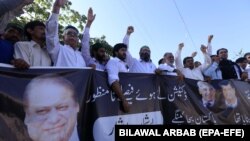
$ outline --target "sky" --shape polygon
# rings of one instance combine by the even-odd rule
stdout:
[[[179,43],[183,42],[185,45],[182,52],[182,58],[189,56],[195,51],[199,52],[194,59],[203,62],[203,56],[200,50],[200,44],[207,44],[208,35],[213,34],[214,36],[212,43],[213,49],[213,54],[215,54],[217,49],[222,48],[227,48],[229,51],[229,59],[233,60],[237,59],[237,55],[241,50],[244,52],[250,52],[250,0],[71,0],[72,4],[72,8],[82,14],[87,15],[88,8],[91,7],[96,15],[96,18],[91,27],[90,34],[91,37],[100,37],[105,34],[106,38],[106,41],[113,46],[117,43],[121,43],[128,26],[134,26],[135,32],[131,35],[129,49],[133,57],[139,58],[139,50],[144,45],[148,45],[151,50],[151,59],[157,66],[158,60],[162,58],[165,52],[171,52],[175,54]]]

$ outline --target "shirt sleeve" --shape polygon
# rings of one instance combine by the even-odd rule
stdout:
[[[208,55],[211,55],[209,56],[213,55],[212,52],[212,47],[211,43],[208,43],[207,48],[208,48],[207,51]]]
[[[53,15],[51,15],[46,23],[46,43],[47,49],[52,58],[53,62],[56,62],[59,52],[60,48],[60,44],[58,34],[58,16],[60,15],[53,13],[51,14]]]
[[[181,60],[181,51],[182,50],[178,49],[175,56],[175,64],[177,69],[181,71],[182,71],[184,67]]]
[[[95,64],[93,59],[90,54],[90,46],[89,42],[90,38],[89,30],[91,30],[87,27],[85,27],[85,30],[84,30],[81,44],[82,46],[81,52],[83,57],[85,61],[87,66],[91,64]]]
[[[112,85],[112,83],[118,80],[119,82],[119,75],[118,77],[119,72],[119,68],[116,63],[115,60],[109,60],[106,66],[106,68],[108,75],[108,79],[109,85]]]
[[[128,65],[130,69],[133,65],[136,60],[137,62],[136,58],[133,58],[129,51],[129,40],[130,36],[126,34],[123,39],[123,43],[127,45],[127,49],[125,62],[128,64]]]
[[[207,76],[212,77],[213,73],[216,73],[216,69],[218,68],[218,63],[214,62],[213,62],[210,66],[203,71],[204,75]]]
[[[164,64],[160,64],[158,68],[161,70],[164,70],[170,72],[172,72],[176,69],[172,67],[171,67],[168,65]]]
[[[211,57],[207,54],[209,53],[205,53],[203,54],[204,56],[204,63],[198,67],[202,70],[200,71],[203,71],[210,66],[212,62],[211,59]]]
[[[22,46],[24,45],[20,42],[17,42],[14,46],[14,56],[12,56],[16,59],[23,59],[25,61],[30,65],[31,63],[29,57],[30,59],[30,54],[31,50],[29,53],[29,47],[27,46]]]

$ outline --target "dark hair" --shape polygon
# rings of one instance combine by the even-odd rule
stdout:
[[[250,56],[250,52],[248,52],[244,54],[245,59],[249,54]]]
[[[172,53],[170,52],[166,52],[163,57],[166,57],[168,55],[172,55]]]
[[[248,60],[244,57],[241,57],[235,60],[237,61],[234,62],[239,63],[243,63],[243,62]]]
[[[79,33],[78,29],[75,27],[71,25],[69,25],[65,27],[64,30],[65,31],[68,29],[72,29],[76,31],[77,31],[77,35]]]
[[[23,34],[23,27],[21,25],[14,23],[10,23],[5,27],[4,31],[6,31],[11,28],[15,29],[16,30],[20,33]]]
[[[218,85],[221,87],[224,86],[231,85],[233,87],[230,81],[228,80],[223,80],[221,81],[220,81]]]
[[[158,65],[162,64],[164,60],[164,58],[162,58],[158,61]]]
[[[217,55],[219,55],[219,52],[223,50],[226,50],[227,52],[229,51],[225,48],[221,48],[217,50]]]
[[[30,81],[28,85],[26,86],[25,91],[23,97],[24,104],[25,103],[27,103],[28,99],[28,95],[29,95],[31,90],[38,85],[41,85],[43,83],[49,84],[48,83],[55,85],[58,85],[67,89],[71,91],[72,92],[72,96],[76,103],[77,101],[77,95],[76,95],[74,87],[72,83],[68,80],[60,76],[53,74],[46,74],[44,75],[43,75],[36,77]],[[26,106],[28,105],[23,105]]]
[[[210,55],[210,58],[218,56],[216,55]]]
[[[145,45],[140,48],[140,53],[142,50],[142,49],[146,48],[150,49],[149,46]]]
[[[115,52],[117,52],[122,48],[126,48],[127,50],[127,45],[123,43],[119,43],[115,45],[113,49],[113,57],[117,57],[116,56]]]
[[[97,51],[99,50],[97,49],[104,48],[104,46],[100,43],[98,42],[92,45],[91,46],[92,51],[98,52]]]
[[[201,62],[197,61],[193,62],[196,64],[200,63],[201,65]]]
[[[32,21],[28,23],[24,26],[24,32],[28,39],[29,40],[33,39],[32,38],[29,32],[28,33],[28,29],[35,30],[33,29],[37,26],[41,26],[45,27],[45,24],[43,22],[36,20],[37,21]]]
[[[193,59],[193,57],[185,57],[183,60],[183,66],[185,64],[188,59]]]

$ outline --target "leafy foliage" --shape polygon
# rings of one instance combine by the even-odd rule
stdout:
[[[106,42],[105,37],[105,36],[100,37],[102,38],[92,38],[90,41],[90,45],[92,45],[96,43],[101,43],[104,47],[106,51],[106,53],[110,56],[112,56],[112,49],[113,49],[111,45],[110,46],[108,42]]]
[[[17,22],[23,25],[28,22],[32,20],[38,20],[43,21],[45,22],[48,18],[50,14],[54,0],[36,0],[31,4],[29,5],[24,8],[24,14],[23,14],[15,19],[15,22]],[[83,30],[84,26],[85,22],[86,24],[87,17],[84,15],[82,15],[78,12],[70,8],[72,4],[70,1],[62,8],[59,19],[60,26],[59,24],[59,31],[61,34],[63,30],[63,26],[67,25],[72,24],[81,30]]]
[[[34,2],[24,8],[24,14],[23,14],[15,19],[14,18],[14,22],[24,26],[25,24],[26,23],[33,20],[39,20],[45,22],[49,17],[53,4],[54,0],[34,0]],[[71,8],[72,2],[70,1],[61,9],[59,19],[59,35],[62,35],[64,26],[68,25],[72,25],[78,28],[80,30],[78,31],[83,31],[84,26],[86,22],[87,18],[85,15],[81,15],[79,12],[72,9]],[[89,44],[93,44],[97,42],[98,42],[102,43],[105,47],[109,55],[112,55],[112,48],[105,40],[105,36],[100,37],[102,38],[97,38],[91,39],[91,43]]]

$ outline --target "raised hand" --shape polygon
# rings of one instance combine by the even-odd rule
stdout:
[[[68,1],[69,0],[57,0],[54,2],[54,6],[61,7],[65,5]]]
[[[191,56],[192,57],[194,58],[197,54],[197,52],[196,51],[192,53]]]
[[[86,26],[89,27],[90,27],[93,22],[95,19],[96,14],[93,14],[93,9],[90,7],[88,11],[87,19],[87,23]]]
[[[134,27],[132,26],[128,26],[127,31],[127,35],[132,35],[130,34],[134,32]]]
[[[213,38],[213,35],[209,35],[208,38],[208,43],[212,43],[211,42]]]
[[[68,1],[69,0],[55,0],[52,11],[54,13],[59,14],[60,8],[64,6]]]
[[[180,43],[178,46],[179,50],[182,50],[183,46],[184,48],[184,43]]]

